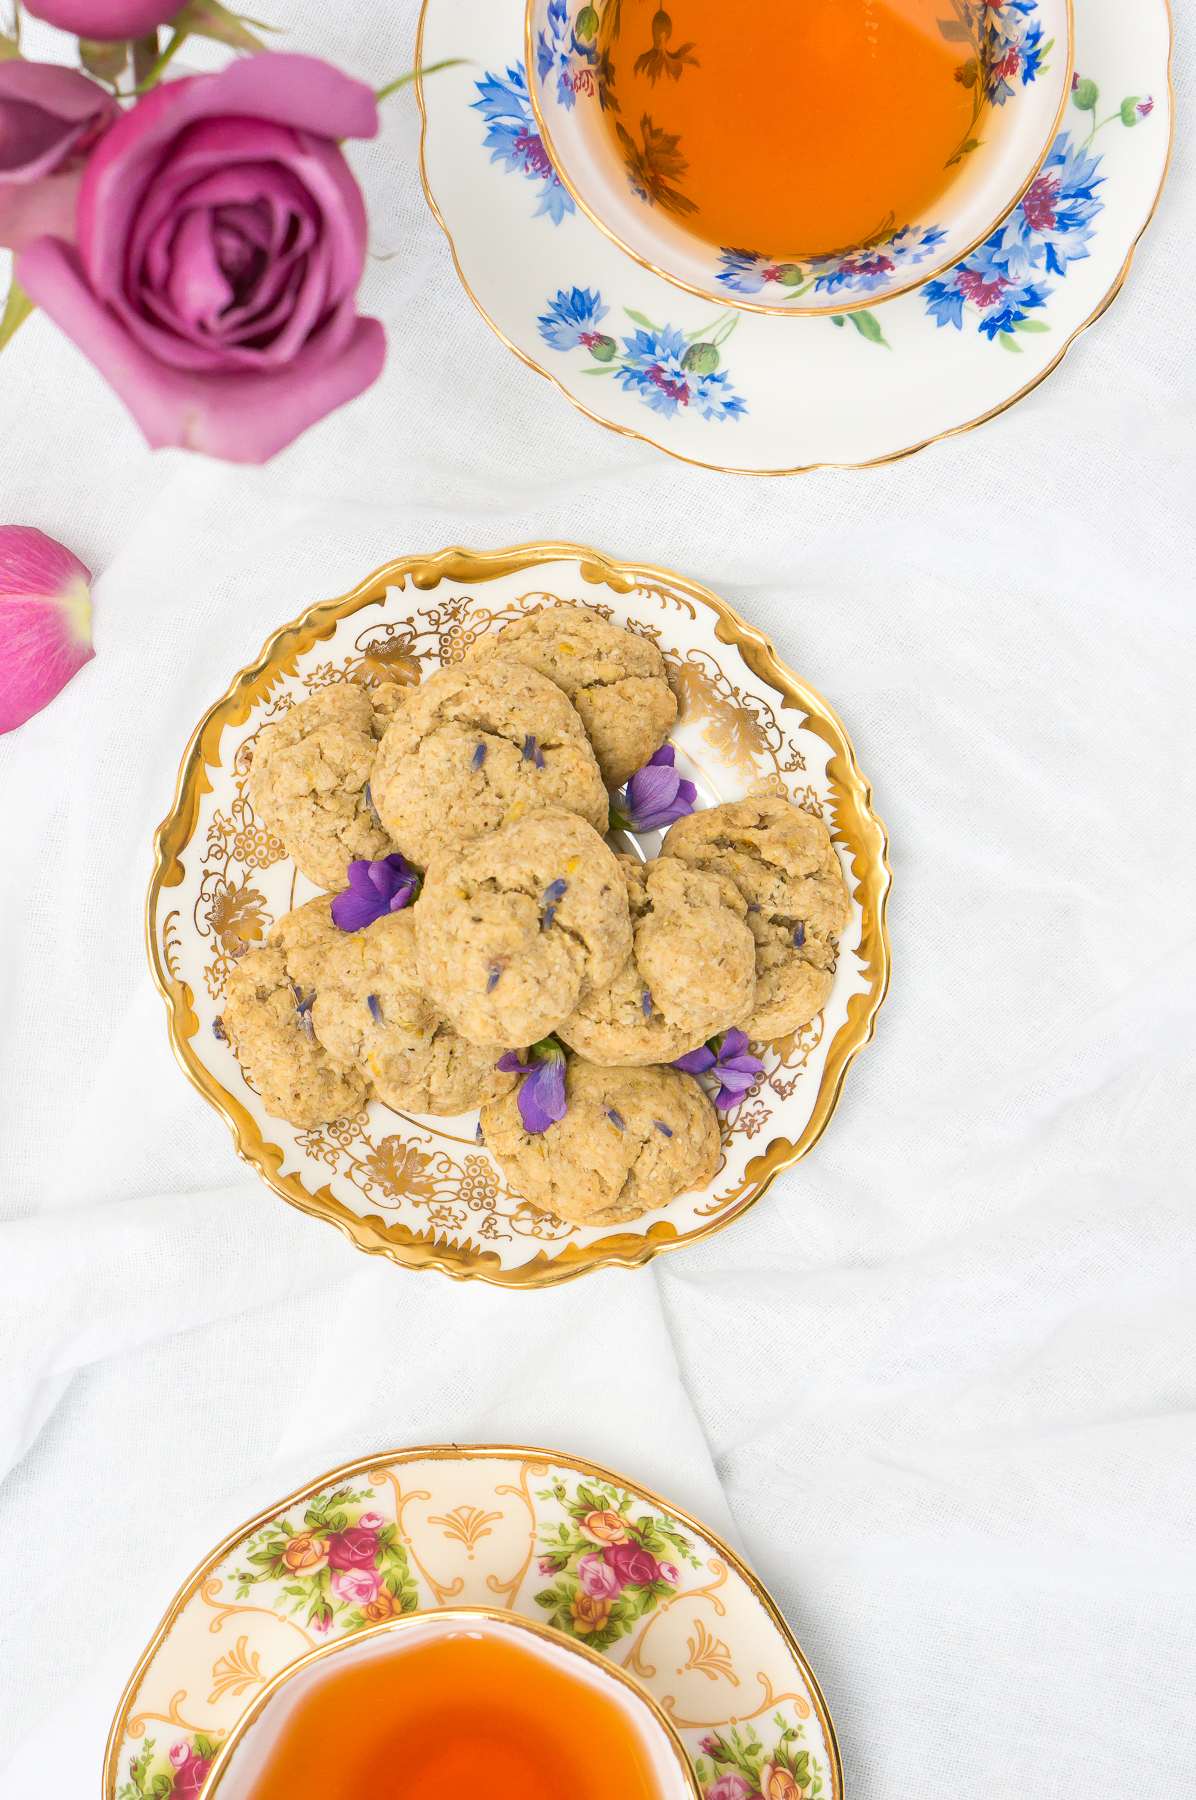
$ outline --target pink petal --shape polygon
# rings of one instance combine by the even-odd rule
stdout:
[[[302,348],[289,365],[275,372],[189,372],[170,367],[150,355],[94,297],[84,277],[77,253],[53,238],[42,237],[22,251],[17,268],[18,279],[32,299],[74,340],[125,402],[152,447],[178,446],[243,463],[262,464],[315,422],[363,392],[381,373],[386,351],[385,333],[377,319],[353,318],[346,341],[332,357],[318,337]]]
[[[52,175],[30,183],[0,182],[0,247],[20,251],[37,238],[48,235],[73,243],[76,235],[76,212],[83,171],[77,170],[71,173]]]
[[[89,571],[71,552],[33,527],[7,526],[0,528],[0,733],[11,731],[46,706],[94,654],[90,629]]]

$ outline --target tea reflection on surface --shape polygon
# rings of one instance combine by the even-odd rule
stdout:
[[[999,43],[983,0],[705,0],[611,0],[594,12],[604,124],[635,186],[688,230],[713,245],[800,259],[830,256],[928,216],[982,133]]]

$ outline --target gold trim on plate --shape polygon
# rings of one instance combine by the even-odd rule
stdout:
[[[467,295],[486,324],[520,361],[551,383],[580,412],[605,429],[650,446],[687,465],[720,473],[776,478],[832,469],[855,471],[885,467],[924,451],[931,445],[975,430],[1018,404],[1054,372],[1077,339],[1103,316],[1121,291],[1131,269],[1138,245],[1154,218],[1168,178],[1175,140],[1175,99],[1173,77],[1174,24],[1171,0],[1163,0],[1168,20],[1168,92],[1170,108],[1168,151],[1159,185],[1149,211],[1132,244],[1118,274],[1094,311],[1075,328],[1049,363],[1012,396],[974,418],[901,449],[859,462],[820,461],[770,469],[759,469],[714,463],[684,454],[631,427],[614,423],[588,408],[554,375],[508,338],[491,317],[466,280],[453,237],[430,189],[426,167],[427,114],[421,78],[415,78],[416,95],[421,115],[420,162],[421,180],[428,205],[447,239],[457,275]],[[423,0],[417,36],[416,67],[421,67],[424,26],[430,0]]]
[[[155,865],[147,901],[147,942],[154,980],[166,1003],[173,1052],[194,1085],[227,1121],[239,1156],[254,1167],[274,1193],[306,1213],[335,1225],[360,1249],[414,1269],[436,1268],[457,1279],[478,1278],[501,1286],[533,1288],[557,1284],[603,1266],[640,1267],[661,1251],[693,1244],[722,1229],[757,1201],[779,1173],[810,1151],[825,1129],[836,1106],[848,1066],[871,1037],[890,982],[890,948],[885,919],[891,876],[887,861],[888,839],[842,723],[823,697],[780,662],[770,641],[718,596],[693,582],[651,566],[611,561],[590,547],[539,542],[480,554],[455,546],[435,554],[398,559],[376,571],[347,595],[319,604],[271,636],[255,664],[242,671],[197,727],[183,756],[173,808],[155,835]],[[779,1136],[746,1165],[744,1190],[713,1220],[685,1233],[661,1219],[641,1234],[620,1233],[585,1246],[572,1245],[506,1270],[495,1252],[446,1244],[433,1227],[424,1232],[353,1212],[334,1196],[329,1184],[310,1194],[296,1173],[281,1174],[284,1151],[263,1138],[255,1118],[203,1065],[191,1044],[199,1029],[191,988],[177,975],[167,938],[169,914],[159,944],[158,909],[163,892],[184,880],[182,857],[195,830],[201,796],[210,790],[207,769],[219,766],[223,727],[245,723],[253,707],[313,644],[331,637],[341,619],[384,600],[388,586],[432,590],[444,579],[472,585],[555,562],[577,562],[584,581],[624,594],[653,585],[714,611],[717,641],[734,645],[754,675],[806,717],[806,726],[831,749],[826,771],[838,809],[838,835],[847,842],[863,921],[859,958],[870,989],[848,1000],[848,1017],[831,1042],[813,1111],[796,1144]]]
[[[1071,93],[1074,68],[1074,25],[1073,0],[1065,0],[1067,20],[1067,66],[1060,104],[1040,155],[1023,182],[1007,205],[969,245],[928,267],[919,266],[919,273],[902,286],[893,288],[879,299],[873,296],[814,307],[776,306],[728,296],[688,283],[642,257],[605,224],[576,189],[556,155],[546,121],[537,102],[537,84],[531,73],[534,65],[533,10],[537,0],[526,0],[524,36],[525,65],[529,102],[553,170],[578,207],[611,242],[641,266],[673,286],[712,303],[738,310],[776,316],[823,318],[865,310],[911,293],[973,253],[1014,211],[1041,170],[1063,120]],[[417,49],[416,67],[421,67],[421,57]]]
[[[277,1501],[229,1533],[188,1576],[175,1595],[124,1688],[106,1741],[102,1800],[116,1800],[120,1753],[135,1699],[145,1673],[186,1606],[228,1554],[254,1532],[317,1493],[363,1474],[373,1481],[372,1472],[386,1466],[424,1461],[520,1461],[528,1468],[558,1467],[628,1491],[683,1525],[716,1551],[718,1559],[742,1579],[784,1642],[801,1674],[822,1729],[833,1776],[827,1800],[844,1800],[842,1762],[836,1732],[819,1683],[790,1628],[773,1599],[753,1571],[715,1532],[657,1493],[589,1460],[535,1446],[441,1444],[377,1453],[334,1468]],[[765,1699],[784,1699],[768,1692]]]

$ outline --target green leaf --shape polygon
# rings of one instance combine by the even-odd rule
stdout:
[[[11,283],[3,313],[0,317],[0,351],[9,342],[24,321],[35,309],[33,302],[14,278]]]
[[[152,1791],[155,1795],[162,1796],[169,1794],[173,1786],[172,1778],[162,1773],[154,1777],[152,1784]]]
[[[845,326],[846,320],[844,316],[840,315],[836,316],[833,316],[831,321],[834,326],[841,328]]]
[[[112,42],[79,38],[78,47],[81,65],[92,75],[109,84],[115,84],[127,66],[129,49],[127,41]]]
[[[1006,332],[1000,332],[998,335],[998,340],[1004,349],[1015,353],[1022,354],[1021,348],[1010,334]]]
[[[554,1590],[548,1589],[534,1596],[535,1603],[543,1608],[555,1607],[559,1597]]]
[[[628,308],[624,308],[625,313],[631,320],[647,329],[658,332],[665,328],[655,326],[645,315]],[[599,1502],[589,1503],[594,1500],[592,1495],[587,1496],[587,1491],[579,1487],[577,1497],[579,1502],[584,1506],[584,1511],[603,1510]]]
[[[246,27],[239,16],[230,11],[216,0],[190,0],[171,21],[172,30],[185,36],[196,35],[217,41],[236,49],[252,52],[267,50],[268,46]]]
[[[868,341],[886,348],[891,348],[884,336],[879,322],[870,311],[857,311],[849,315],[858,332]]]
[[[1048,332],[1052,329],[1047,323],[1032,319],[1025,319],[1015,322],[1014,329],[1020,332],[1035,334]]]

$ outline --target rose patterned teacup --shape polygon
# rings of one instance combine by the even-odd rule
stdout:
[[[701,1790],[680,1738],[662,1709],[634,1677],[585,1645],[523,1616],[496,1609],[468,1607],[402,1615],[316,1648],[272,1678],[235,1727],[211,1767],[204,1800],[352,1800],[375,1789],[430,1800],[463,1788],[506,1800],[561,1791],[618,1793],[621,1800],[701,1800]]]
[[[526,0],[526,61],[531,102],[545,148],[565,188],[594,223],[635,260],[672,283],[718,304],[760,312],[834,316],[871,306],[920,286],[973,252],[1013,212],[1050,151],[1064,115],[1073,75],[1072,0],[943,0],[937,24],[945,48],[960,59],[954,77],[972,98],[973,126],[949,161],[957,171],[923,218],[882,225],[865,240],[831,253],[798,260],[778,253],[780,245],[714,245],[687,228],[675,138],[665,137],[649,117],[621,119],[610,51],[627,16],[622,0]],[[684,76],[694,56],[675,53],[661,80],[661,94]],[[672,17],[661,8],[653,22],[654,32],[674,29]],[[677,37],[685,36],[682,2],[676,1]]]

